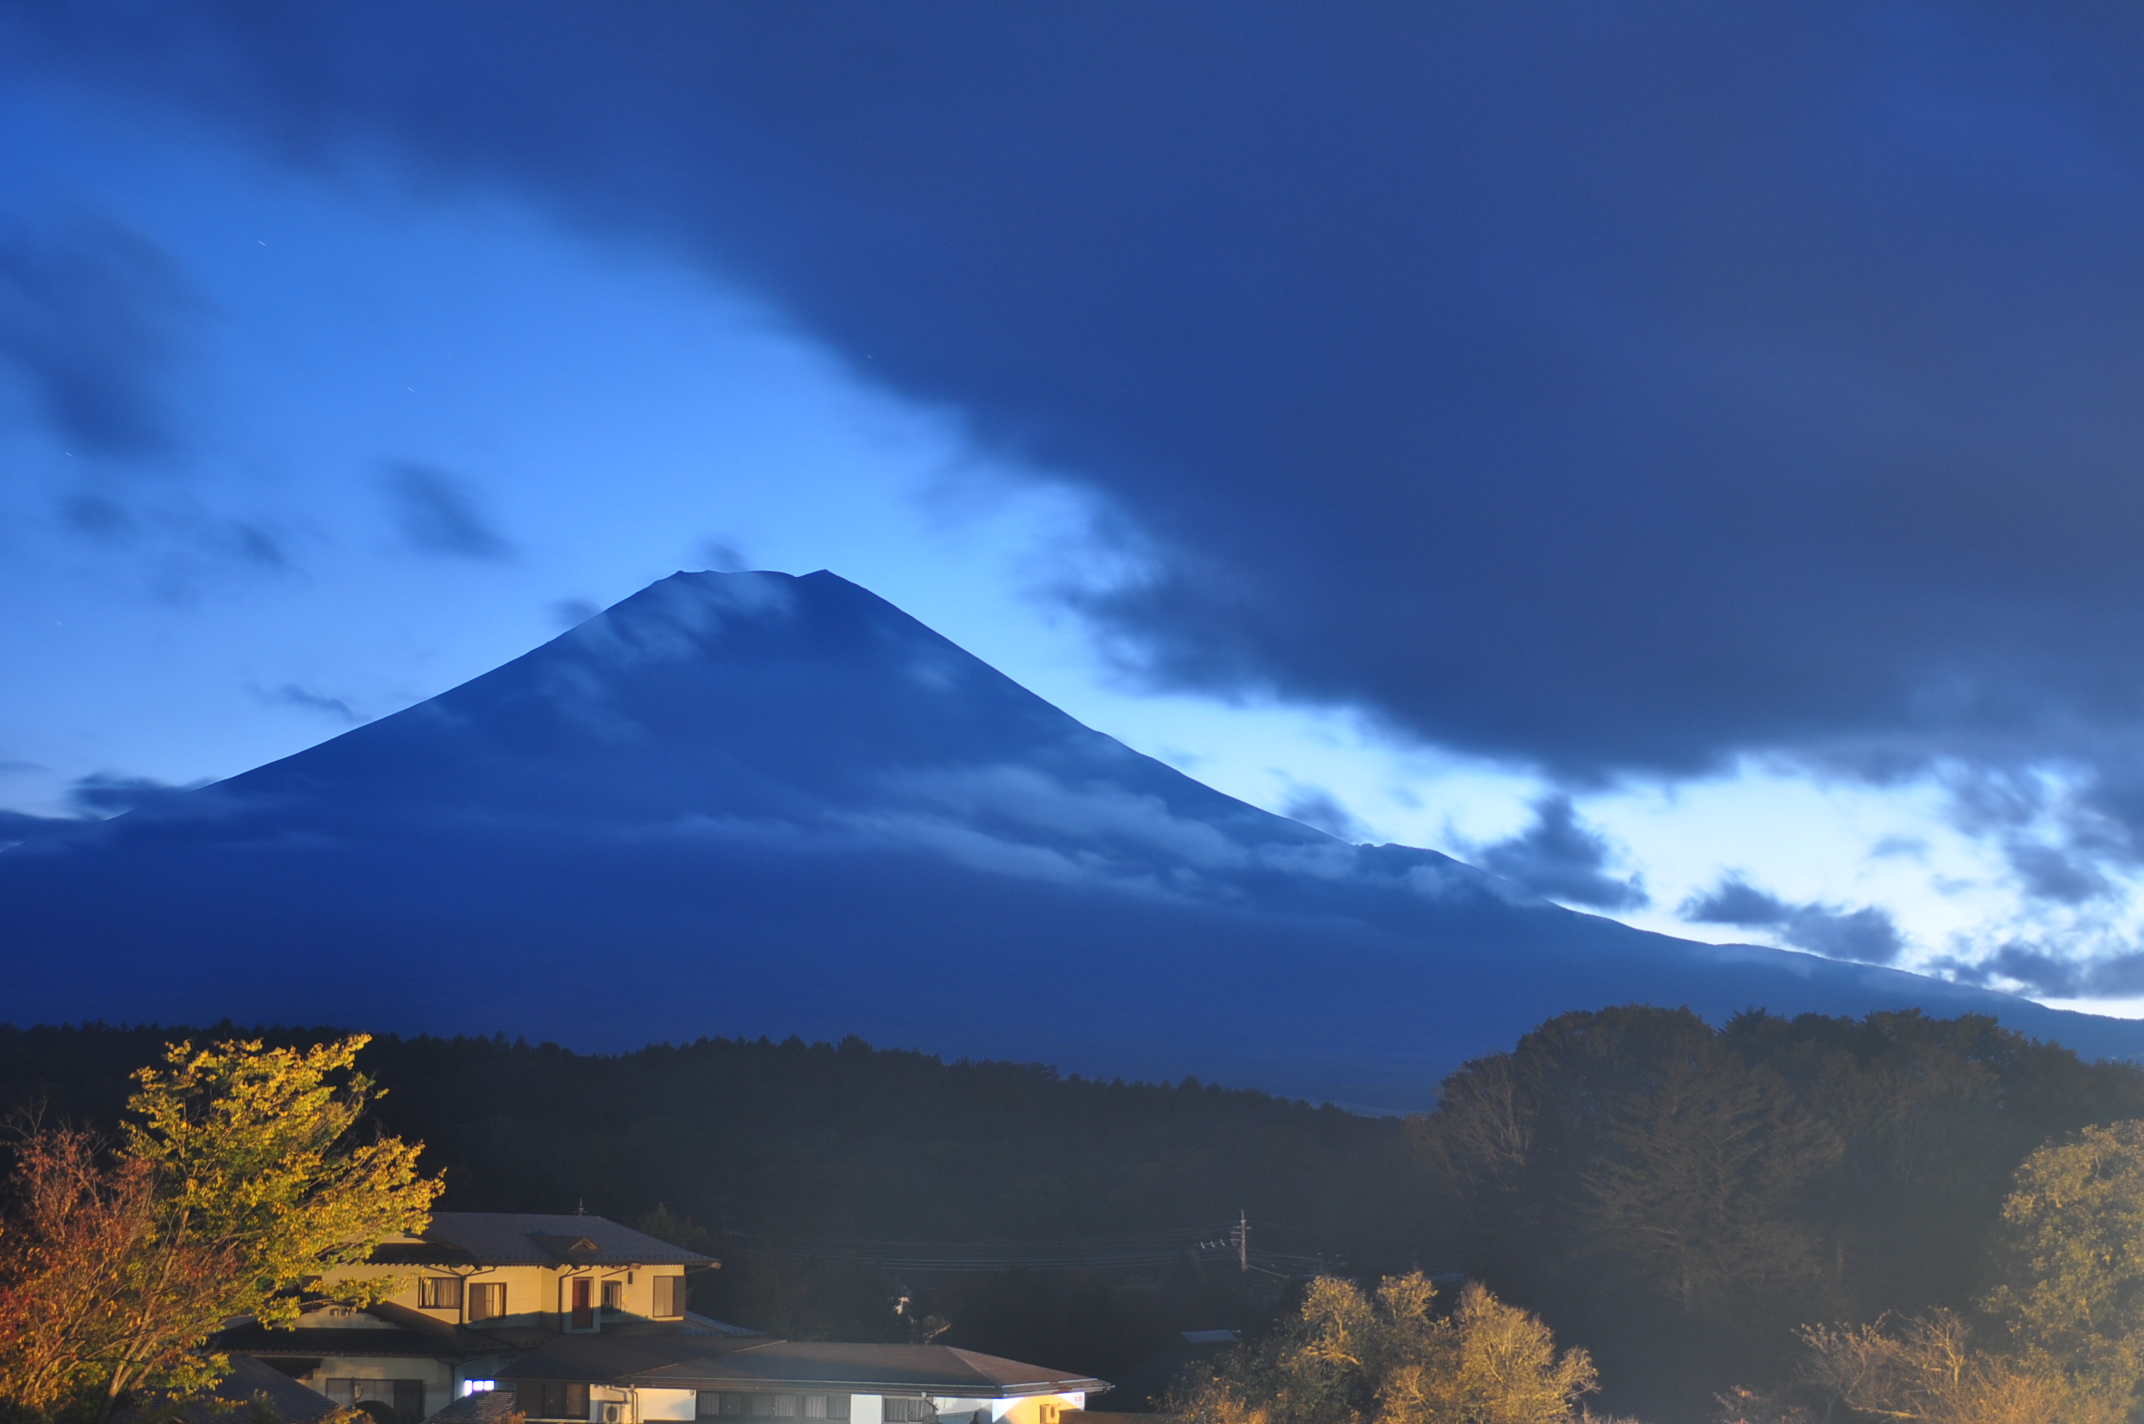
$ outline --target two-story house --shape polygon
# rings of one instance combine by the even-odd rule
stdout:
[[[416,1424],[460,1400],[487,1406],[470,1412],[473,1419],[513,1412],[559,1424],[654,1424],[658,1421],[830,1421],[840,1424],[1057,1424],[1060,1411],[1081,1409],[1103,1381],[947,1347],[786,1341],[693,1314],[687,1310],[687,1275],[720,1263],[595,1216],[440,1212],[421,1234],[383,1243],[354,1275],[391,1271],[407,1279],[404,1291],[366,1309],[310,1300],[293,1327],[272,1330],[243,1322],[219,1335],[215,1347],[235,1357],[252,1357],[337,1403],[356,1406],[385,1424]]]
[[[407,1288],[384,1302],[362,1309],[319,1300],[309,1301],[294,1328],[271,1330],[243,1324],[218,1336],[217,1349],[256,1357],[341,1404],[365,1406],[388,1424],[415,1424],[462,1394],[490,1388],[499,1367],[562,1334],[657,1328],[686,1329],[686,1271],[716,1267],[715,1259],[671,1245],[598,1216],[439,1212],[421,1235],[387,1241],[375,1250],[368,1265],[336,1273],[346,1277],[388,1270],[407,1279]],[[689,1329],[728,1330],[708,1320]]]

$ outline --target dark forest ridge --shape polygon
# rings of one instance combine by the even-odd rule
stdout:
[[[1716,1023],[1745,1008],[1855,1015],[1896,1007],[1979,1013],[2092,1056],[2144,1056],[2144,1027],[1915,975],[1772,949],[1692,943],[1566,910],[1434,851],[1350,844],[1228,797],[1079,723],[869,592],[827,573],[673,575],[495,672],[287,759],[102,823],[50,822],[0,858],[0,919],[16,1017],[289,1021],[322,1013],[406,1033],[494,1027],[592,1049],[713,1033],[843,1035],[1165,1080],[1192,1074],[1378,1109],[1426,1108],[1442,1075],[1556,1012],[1636,1001],[1689,1006]]]

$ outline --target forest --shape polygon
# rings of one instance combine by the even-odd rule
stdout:
[[[1311,1278],[1472,1277],[1589,1353],[1601,1385],[1593,1406],[1669,1424],[1715,1419],[1720,1395],[1807,1380],[1810,1327],[1851,1331],[1880,1321],[1947,1320],[1994,1342],[2006,1202],[2034,1151],[2098,1125],[2144,1118],[2144,1071],[2024,1039],[1984,1019],[1881,1014],[1859,1021],[1746,1013],[1715,1029],[1685,1010],[1630,1007],[1563,1015],[1447,1079],[1432,1113],[1380,1119],[1215,1085],[1100,1082],[1029,1064],[958,1062],[864,1044],[712,1040],[604,1056],[493,1038],[375,1038],[360,1063],[384,1090],[372,1107],[378,1130],[424,1145],[424,1169],[445,1175],[440,1209],[586,1211],[636,1223],[724,1260],[693,1283],[694,1309],[792,1336],[937,1340],[1125,1379],[1185,1329],[1260,1328],[1296,1309]],[[0,1027],[0,1109],[112,1131],[138,1068],[161,1058],[165,1042],[239,1037],[237,1028]],[[339,1029],[243,1030],[274,1043],[312,1045]],[[1240,1211],[1250,1223],[1255,1250],[1217,1249]]]

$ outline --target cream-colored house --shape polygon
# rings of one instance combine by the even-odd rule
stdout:
[[[359,1309],[324,1302],[310,1303],[294,1328],[271,1330],[242,1325],[219,1336],[217,1349],[256,1357],[338,1403],[363,1406],[387,1424],[415,1424],[462,1395],[491,1387],[500,1367],[561,1335],[644,1330],[723,1333],[733,1328],[687,1318],[686,1272],[717,1267],[715,1259],[671,1245],[601,1217],[572,1215],[435,1212],[423,1234],[382,1243],[367,1266],[339,1274],[372,1274],[383,1267],[409,1279],[408,1289],[377,1306]]]
[[[532,1424],[636,1424],[692,1420],[731,1424],[1053,1424],[1107,1384],[1095,1379],[948,1347],[785,1341],[688,1312],[687,1275],[720,1263],[596,1216],[441,1212],[420,1235],[383,1243],[354,1275],[388,1270],[411,1279],[403,1293],[367,1309],[311,1302],[294,1327],[272,1330],[242,1323],[216,1337],[217,1350],[255,1359],[339,1404],[356,1405],[384,1424],[416,1424],[450,1407],[477,1419],[518,1411]]]

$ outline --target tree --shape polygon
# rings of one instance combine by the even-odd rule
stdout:
[[[243,1266],[218,1294],[222,1317],[252,1316],[267,1326],[295,1320],[300,1303],[290,1288],[341,1267],[363,1263],[382,1239],[422,1229],[444,1181],[419,1175],[417,1161],[423,1145],[383,1136],[362,1144],[349,1141],[378,1091],[372,1080],[353,1069],[369,1034],[306,1048],[265,1048],[260,1041],[224,1042],[199,1050],[184,1042],[167,1050],[168,1071],[142,1068],[129,1109],[139,1120],[125,1126],[129,1156],[154,1164],[159,1176],[158,1205],[168,1228],[189,1239],[229,1246]],[[393,1276],[373,1275],[339,1281],[338,1297],[354,1303],[371,1303],[398,1288]]]
[[[0,1394],[20,1409],[44,1414],[100,1385],[110,1395],[155,1377],[182,1388],[205,1383],[214,1368],[193,1352],[199,1333],[196,1300],[235,1265],[231,1250],[180,1239],[159,1225],[153,1166],[136,1158],[108,1165],[95,1138],[75,1129],[32,1134],[20,1145],[10,1185],[13,1209],[0,1228]]]
[[[1643,1088],[1617,1104],[1609,1133],[1610,1153],[1583,1181],[1600,1238],[1691,1317],[1750,1319],[1766,1307],[1804,1295],[1820,1284],[1824,1263],[1822,1238],[1791,1211],[1796,1190],[1839,1157],[1840,1141],[1830,1129],[1799,1106],[1785,1081],[1767,1068],[1749,1068],[1709,1043],[1698,1054],[1667,1059],[1653,1070]]]
[[[2128,1121],[2084,1129],[2073,1141],[2041,1147],[2020,1165],[2002,1211],[2005,1229],[1999,1250],[2007,1279],[1987,1298],[1988,1309],[2007,1322],[2016,1343],[2025,1356],[2061,1373],[2086,1390],[2134,1407],[2144,1384],[2144,1122]]]
[[[299,1287],[366,1260],[380,1240],[422,1229],[442,1182],[417,1173],[419,1145],[388,1137],[353,1141],[376,1088],[353,1064],[366,1035],[306,1048],[266,1048],[257,1041],[169,1045],[165,1067],[139,1070],[122,1149],[109,1161],[85,1135],[60,1129],[34,1134],[17,1154],[13,1211],[0,1238],[0,1395],[40,1414],[94,1397],[88,1411],[101,1421],[130,1390],[193,1394],[221,1375],[221,1361],[197,1353],[210,1335],[233,1317],[288,1324],[300,1311]],[[331,1294],[352,1303],[371,1303],[399,1287],[392,1276],[371,1273],[337,1280]]]
[[[1597,1386],[1593,1366],[1583,1349],[1558,1352],[1546,1325],[1522,1310],[1503,1304],[1478,1283],[1467,1284],[1449,1316],[1435,1313],[1435,1288],[1419,1272],[1385,1279],[1372,1296],[1347,1281],[1322,1277],[1312,1282],[1295,1317],[1258,1346],[1242,1349],[1178,1397],[1173,1408],[1197,1424],[1559,1424],[1573,1418],[1580,1399]]]
[[[1826,1400],[1868,1416],[1917,1424],[2116,1424],[2125,1412],[2103,1396],[2076,1387],[2059,1372],[2038,1362],[1995,1355],[1972,1348],[1966,1323],[1954,1313],[1938,1310],[1895,1326],[1887,1319],[1873,1325],[1807,1327],[1802,1333],[1809,1352],[1804,1377]]]

